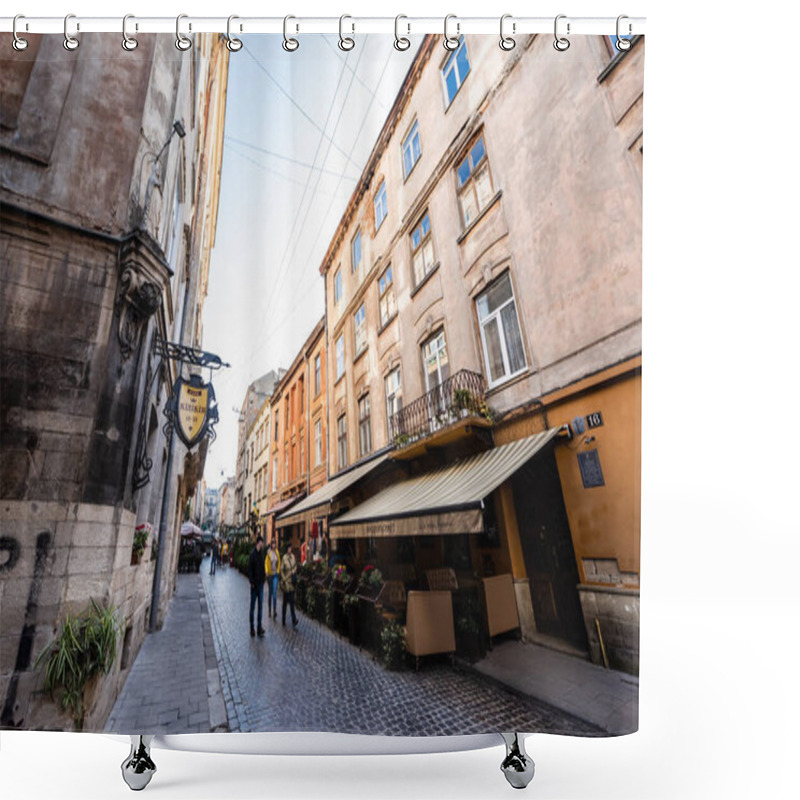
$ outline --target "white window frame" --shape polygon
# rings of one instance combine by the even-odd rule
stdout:
[[[436,255],[433,240],[432,227],[429,210],[427,208],[412,228],[409,234],[409,243],[411,250],[411,265],[414,288],[420,286],[434,269],[436,265]],[[426,266],[422,276],[418,281],[415,266],[415,257],[417,253],[422,254],[429,239],[431,244],[432,260],[430,264]],[[413,242],[413,235],[420,228],[420,242],[419,246],[415,248]],[[427,216],[428,222],[428,232],[423,236],[421,232],[422,223]]]
[[[316,467],[322,463],[322,419],[317,419],[314,423],[314,445],[315,449],[314,452],[315,456],[314,465]]]
[[[336,379],[337,381],[345,374],[345,351],[344,334],[342,333],[337,339],[335,344],[336,360]]]
[[[490,162],[483,132],[471,141],[468,148],[464,152],[463,157],[459,159],[455,166],[456,186],[462,223],[465,228],[469,227],[491,203],[491,201],[495,194]],[[488,174],[490,193],[482,206],[478,192],[476,176],[485,170]],[[466,220],[463,198],[468,193],[472,193],[477,211],[472,219]],[[479,140],[483,145],[483,156],[477,164],[472,163],[472,153]],[[461,185],[458,170],[466,161],[470,164],[470,170],[468,178]]]
[[[347,435],[346,414],[341,414],[337,419],[337,445],[338,471],[343,469],[348,465]],[[339,424],[343,422],[343,426]]]
[[[396,366],[384,379],[384,385],[386,402],[387,424],[387,435],[391,437],[391,418],[402,409],[402,375],[400,366]],[[390,387],[390,381],[394,384]],[[397,376],[396,380],[392,379]]]
[[[396,297],[394,289],[392,265],[389,264],[378,279],[380,328],[384,327],[397,313]],[[389,314],[389,293],[391,293],[393,309]],[[387,312],[384,320],[384,301],[386,301]],[[386,275],[389,275],[389,281],[385,281]],[[384,283],[383,291],[381,291],[381,283]]]
[[[351,274],[357,271],[363,261],[364,256],[363,249],[363,240],[360,228],[359,228],[354,235],[351,241]],[[355,257],[356,243],[358,243],[359,258],[356,262]]]
[[[371,431],[371,411],[369,393],[365,393],[358,401],[359,431],[359,457],[363,457],[372,452]]]
[[[528,367],[525,349],[513,285],[509,271],[505,272],[488,286],[475,299],[475,305],[480,331],[482,347],[487,383],[490,389],[501,385],[526,372]],[[510,364],[506,341],[506,336],[501,313],[510,304],[514,304],[514,311],[520,336],[524,361],[523,367],[513,373],[509,372]],[[492,380],[491,369],[485,332],[485,327],[496,318],[503,363],[505,374],[496,380]],[[511,297],[500,306],[482,319],[478,307],[478,300],[502,280],[507,280],[511,290]]]
[[[364,301],[354,315],[354,336],[355,358],[357,358],[368,348],[366,322],[366,314],[365,302]],[[362,346],[359,348],[359,338],[361,335],[363,339]],[[359,324],[359,314],[361,317],[361,321]]]
[[[386,189],[385,180],[384,180],[377,192],[374,199],[375,225],[375,231],[377,232],[388,215],[388,203],[386,193]]]
[[[409,132],[403,141],[401,148],[401,156],[404,178],[408,178],[421,157],[421,139],[419,131],[418,120],[415,120]],[[406,158],[408,152],[410,159],[410,166],[407,167]],[[414,149],[414,140],[416,137],[417,147]]]

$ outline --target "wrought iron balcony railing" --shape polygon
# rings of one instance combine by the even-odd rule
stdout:
[[[481,417],[491,422],[491,412],[485,401],[485,383],[482,375],[468,370],[460,370],[436,387],[403,408],[390,418],[390,430],[395,449],[401,448],[457,423],[461,419],[471,417]]]

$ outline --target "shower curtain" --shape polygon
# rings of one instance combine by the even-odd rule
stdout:
[[[116,34],[27,35],[24,49],[0,39],[2,202],[0,677],[3,728],[148,733],[310,731],[400,736],[459,735],[515,731],[597,736],[631,733],[638,728],[643,37],[518,35],[502,46],[490,35],[380,35],[293,35],[290,20],[286,36],[243,34],[139,34],[123,49]]]

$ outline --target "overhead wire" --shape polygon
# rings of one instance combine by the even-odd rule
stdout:
[[[283,253],[278,263],[278,272],[275,276],[270,299],[265,310],[262,325],[254,340],[250,356],[256,353],[260,343],[264,338],[264,325],[267,321],[282,283],[291,261],[287,261],[287,255],[292,245],[300,237],[295,238],[295,233],[311,179],[310,171],[306,177],[306,182],[301,199],[298,205]],[[340,70],[339,79],[331,101],[325,123],[325,130],[327,130],[336,101],[337,96],[345,74],[345,70]],[[322,162],[322,166],[326,163],[331,147],[332,139],[323,134],[319,139],[312,163],[316,164],[324,139],[330,142]],[[353,82],[352,76],[341,105],[332,136],[337,131]],[[312,191],[303,224],[304,225],[311,207],[314,201],[314,192]],[[365,48],[361,47],[358,63],[363,56]],[[318,186],[322,174],[318,173],[315,191]],[[338,178],[337,191],[342,179]],[[300,230],[302,232],[302,224]]]

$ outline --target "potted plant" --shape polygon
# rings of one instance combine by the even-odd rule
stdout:
[[[496,412],[484,401],[481,401],[478,405],[478,413],[482,416],[488,421],[493,423],[496,420],[497,416]]]
[[[383,579],[381,571],[373,565],[369,564],[364,567],[359,579],[357,591],[361,595],[366,599],[375,600],[383,587]]]
[[[405,446],[409,443],[410,439],[409,434],[405,433],[399,433],[395,438],[394,442],[395,448],[401,448]]]
[[[481,605],[477,593],[472,590],[460,590],[453,595],[457,653],[469,661],[473,662],[481,659],[485,654],[484,637],[482,621]]]
[[[131,565],[138,565],[144,552],[151,530],[149,523],[143,523],[135,528],[132,548],[131,561]]]
[[[87,710],[85,700],[85,695],[90,682],[101,674],[108,674],[115,663],[120,626],[114,607],[101,607],[92,599],[90,608],[81,617],[74,617],[68,614],[57,636],[40,654],[34,664],[38,668],[44,663],[44,688],[54,700],[58,693],[60,707],[71,714],[77,731],[82,730]]]
[[[404,663],[406,644],[405,628],[393,620],[387,620],[384,624],[381,631],[381,642],[380,659],[382,664],[386,669],[393,670],[398,670],[403,667]]]
[[[458,410],[459,414],[462,418],[467,417],[475,406],[474,398],[471,392],[467,389],[457,389],[454,390],[453,395],[454,404]]]
[[[355,593],[346,593],[342,600],[342,607],[347,620],[347,628],[348,638],[351,644],[356,645],[360,644],[359,607],[359,596]]]

